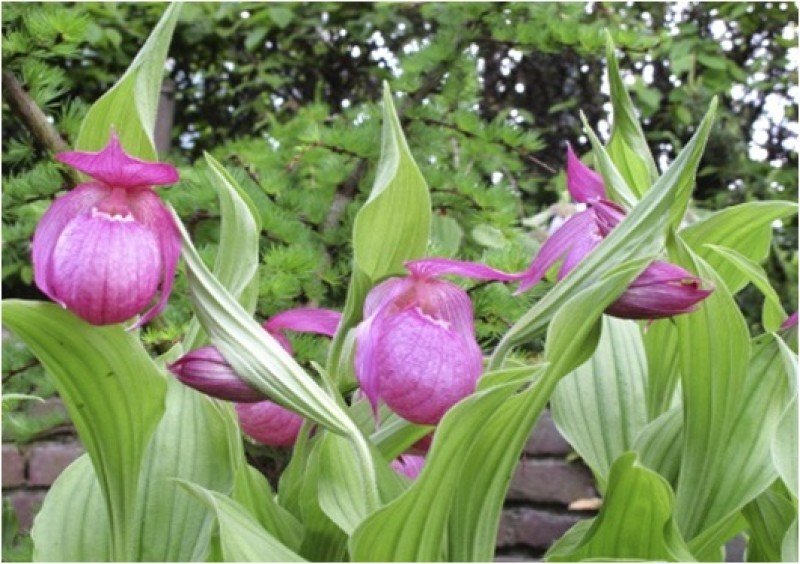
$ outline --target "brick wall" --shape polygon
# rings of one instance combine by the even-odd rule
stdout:
[[[551,543],[582,517],[591,516],[594,512],[579,508],[592,507],[596,495],[591,474],[581,463],[567,461],[572,449],[557,432],[548,413],[544,414],[524,449],[524,455],[513,477],[498,533],[498,561],[528,560],[540,557]],[[3,497],[10,499],[15,508],[23,530],[28,530],[48,488],[62,471],[84,451],[74,435],[67,434],[60,438],[18,447],[12,444],[2,444],[2,479]]]

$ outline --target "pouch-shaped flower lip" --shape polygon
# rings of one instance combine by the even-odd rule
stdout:
[[[180,252],[180,237],[172,216],[149,186],[172,183],[178,180],[177,170],[170,164],[140,161],[125,154],[116,134],[112,132],[108,146],[96,153],[74,151],[58,154],[56,158],[90,175],[93,179],[56,198],[37,226],[32,243],[32,257],[35,283],[46,295],[92,324],[102,325],[123,322],[146,309],[160,289],[159,300],[145,312],[135,326],[143,325],[164,309],[171,290]]]

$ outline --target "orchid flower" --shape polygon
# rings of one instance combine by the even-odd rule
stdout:
[[[567,190],[577,202],[585,204],[587,208],[571,217],[544,243],[529,268],[523,275],[518,292],[524,291],[538,283],[555,264],[562,261],[557,276],[558,280],[563,279],[596,247],[625,216],[624,210],[617,204],[607,200],[601,176],[583,164],[568,144],[567,149]],[[605,311],[610,315],[631,319],[654,319],[672,316],[693,311],[714,289],[704,287],[704,281],[679,266],[656,260],[646,268],[632,283],[619,299]]]
[[[418,424],[436,424],[448,409],[475,390],[476,383],[482,372],[482,353],[475,336],[472,302],[466,292],[455,284],[437,278],[446,275],[455,275],[484,280],[513,281],[520,276],[505,273],[480,264],[441,258],[430,258],[405,263],[410,276],[391,278],[374,287],[367,296],[364,308],[364,321],[357,327],[356,342],[355,371],[362,390],[376,411],[379,399],[401,417]]]
[[[264,395],[240,378],[215,347],[206,346],[190,352],[168,367],[170,371],[184,384],[212,397],[237,402],[235,407],[243,432],[258,442],[273,446],[288,446],[294,443],[304,420],[301,416],[267,399]],[[342,317],[338,312],[324,309],[312,308],[298,308],[282,312],[270,318],[261,326],[291,354],[293,348],[284,334],[286,330],[315,333],[332,337],[335,333]]]
[[[59,153],[56,158],[93,178],[56,199],[38,224],[33,238],[32,255],[35,283],[46,295],[90,323],[100,325],[123,322],[141,312],[151,303],[160,289],[158,301],[143,314],[136,326],[144,325],[164,309],[171,291],[180,253],[180,237],[173,217],[151,187],[178,182],[178,171],[170,164],[140,161],[125,153],[116,134],[112,131],[108,146],[96,153],[75,151]]]
[[[780,329],[784,330],[792,328],[798,326],[798,312],[796,311],[789,316],[788,316],[786,320],[781,324]]]
[[[425,462],[425,457],[411,454],[404,454],[399,456],[391,462],[390,467],[397,472],[405,476],[412,480],[416,479],[421,472]]]

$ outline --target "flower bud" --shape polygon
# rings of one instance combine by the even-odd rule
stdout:
[[[279,447],[293,445],[296,440],[304,420],[303,417],[270,401],[261,401],[256,403],[240,403],[235,406],[239,421],[243,432],[255,440],[266,445]]]
[[[180,252],[180,238],[172,216],[149,186],[175,183],[178,179],[177,170],[170,165],[140,161],[125,154],[116,135],[112,133],[108,146],[98,153],[80,152],[59,153],[57,159],[95,178],[56,198],[37,226],[33,239],[32,252],[35,282],[40,289],[55,301],[90,323],[100,325],[124,322],[146,309],[160,292],[158,302],[147,310],[136,325],[143,325],[163,310],[170,294]]]
[[[169,370],[184,384],[212,397],[229,401],[240,402],[257,402],[265,400],[266,396],[251,386],[239,377],[225,360],[217,348],[212,346],[206,346],[190,352],[169,366]]]

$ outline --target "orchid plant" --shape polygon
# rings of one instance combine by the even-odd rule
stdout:
[[[585,123],[596,171],[567,147],[567,193],[584,207],[551,235],[523,273],[507,273],[481,263],[427,256],[431,216],[429,192],[404,138],[388,86],[384,89],[382,149],[372,192],[354,220],[352,277],[342,313],[300,304],[259,324],[253,317],[260,220],[247,196],[219,163],[206,155],[209,177],[221,200],[220,246],[212,268],[202,260],[178,217],[160,200],[154,187],[178,183],[178,170],[156,159],[152,138],[163,63],[180,8],[172,5],[124,77],[90,109],[73,151],[55,157],[89,177],[59,198],[41,220],[33,240],[34,281],[55,303],[9,300],[4,303],[4,321],[35,353],[57,385],[87,452],[66,469],[49,492],[32,531],[36,560],[77,561],[341,561],[491,561],[505,492],[527,436],[548,403],[557,426],[595,475],[604,502],[596,517],[578,522],[547,554],[549,560],[611,559],[722,560],[727,540],[744,532],[750,560],[797,560],[797,370],[796,315],[787,317],[759,264],[768,254],[772,221],[797,213],[794,202],[749,202],[687,223],[692,186],[714,118],[714,105],[670,166],[659,174],[623,83],[609,37],[607,60],[614,120],[611,136],[605,146]],[[551,285],[487,355],[476,340],[471,299],[450,276],[516,286],[519,293],[546,280]],[[137,331],[161,312],[169,298],[181,254],[195,315],[182,341],[157,359],[149,356]],[[276,491],[245,458],[242,437],[293,452]],[[332,337],[327,364],[308,371],[294,359],[286,331]],[[733,296],[750,282],[764,293],[763,333],[752,337]],[[514,350],[543,336],[545,348],[534,356]]]

